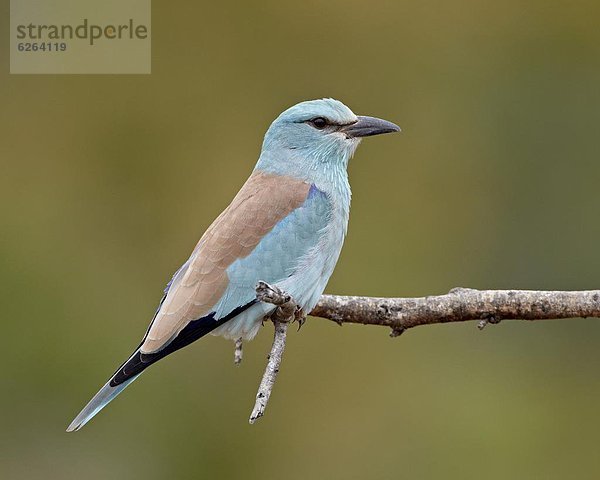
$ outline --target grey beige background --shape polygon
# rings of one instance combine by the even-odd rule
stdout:
[[[600,323],[594,319],[532,323],[507,322],[479,333],[473,324],[422,327],[392,341],[383,328],[337,325],[311,318],[299,334],[291,333],[284,365],[266,417],[252,428],[246,423],[271,339],[271,326],[246,348],[243,366],[234,369],[231,344],[212,336],[154,366],[80,433],[65,434],[65,426],[141,338],[169,277],[189,253],[201,233],[230,200],[254,166],[264,131],[279,112],[299,100],[328,96],[343,100],[358,113],[376,115],[400,123],[403,134],[366,140],[349,166],[354,195],[349,238],[328,289],[329,293],[410,296],[445,292],[456,285],[483,288],[577,289],[600,288],[599,162],[600,138],[600,3],[593,1],[477,1],[372,2],[348,1],[243,4],[239,2],[153,2],[151,76],[9,76],[8,41],[2,42],[0,141],[0,273],[2,308],[0,476],[7,479],[270,478],[391,479],[596,479],[600,473],[598,450],[600,422]],[[3,2],[1,35],[8,40],[8,2]]]

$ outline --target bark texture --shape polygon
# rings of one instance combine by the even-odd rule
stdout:
[[[351,296],[323,295],[315,308],[309,315],[329,319],[339,324],[350,323],[385,326],[392,329],[392,336],[396,336],[413,327],[424,325],[475,320],[479,321],[479,327],[483,328],[487,323],[497,323],[502,320],[540,320],[585,317],[600,317],[600,290],[580,291],[483,290],[478,290],[458,287],[444,295],[410,298],[386,298]]]
[[[249,424],[254,424],[259,418],[263,416],[273,388],[278,373],[280,368],[282,358],[285,347],[288,327],[289,323],[296,319],[298,308],[293,298],[285,292],[276,287],[263,282],[259,282],[256,287],[257,297],[258,300],[276,305],[277,307],[270,317],[274,325],[274,340],[265,370],[256,397],[255,404],[249,419]]]
[[[586,317],[600,318],[600,290],[582,291],[479,290],[458,287],[443,295],[412,298],[386,298],[351,296],[323,295],[310,315],[331,320],[339,324],[350,323],[391,327],[391,336],[398,336],[408,329],[418,326],[453,322],[478,321],[478,326],[481,330],[489,323],[497,323],[503,320],[541,320]],[[274,339],[266,368],[257,393],[255,405],[249,420],[251,424],[263,416],[279,370],[285,346],[288,324],[297,319],[302,326],[304,316],[291,296],[275,287],[260,281],[256,288],[257,299],[278,306],[270,317],[275,326]],[[241,358],[241,341],[236,346],[236,364]]]

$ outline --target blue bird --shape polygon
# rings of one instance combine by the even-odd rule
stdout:
[[[231,339],[253,339],[264,317],[273,311],[274,305],[256,301],[255,285],[261,280],[276,286],[291,295],[304,312],[309,313],[317,303],[336,265],[347,230],[351,195],[346,166],[363,137],[400,131],[398,125],[376,118],[356,115],[344,104],[333,98],[301,102],[283,112],[270,126],[265,136],[260,156],[253,172],[231,203],[208,228],[185,263],[174,275],[166,288],[158,309],[139,346],[69,425],[67,432],[79,430],[83,426],[152,364],[209,333]]]

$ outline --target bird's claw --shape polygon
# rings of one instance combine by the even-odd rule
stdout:
[[[293,297],[275,285],[270,285],[263,281],[259,281],[255,287],[257,300],[277,306],[272,313],[262,319],[264,320],[269,319],[275,322],[287,322],[295,320],[298,307],[293,298]]]
[[[295,312],[294,313],[294,317],[292,321],[293,322],[298,322],[298,331],[300,331],[301,327],[305,324],[306,320],[307,317],[302,308],[298,307],[297,307]]]
[[[292,297],[288,294],[275,285],[271,285],[263,281],[259,281],[256,286],[256,296],[258,300],[264,302],[279,306],[291,301]]]

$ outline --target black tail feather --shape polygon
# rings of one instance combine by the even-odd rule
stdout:
[[[148,367],[159,360],[203,337],[215,329],[244,311],[254,304],[257,300],[253,300],[245,305],[237,308],[224,317],[218,320],[214,319],[215,314],[214,312],[197,320],[192,321],[169,343],[162,349],[156,352],[145,354],[140,351],[139,347],[129,359],[119,368],[110,381],[110,386],[114,387],[123,383],[139,374]]]

